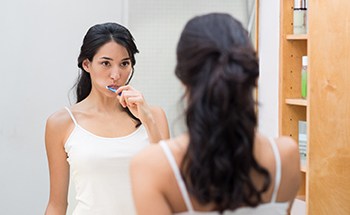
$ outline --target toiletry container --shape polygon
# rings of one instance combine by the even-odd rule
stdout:
[[[296,34],[306,34],[307,32],[307,1],[305,0],[294,0],[293,19],[293,33]]]
[[[302,56],[302,61],[301,78],[301,97],[305,99],[306,99],[307,95],[307,73],[308,57],[306,56]]]

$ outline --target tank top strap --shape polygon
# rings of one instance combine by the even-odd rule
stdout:
[[[281,178],[281,170],[282,172],[281,160],[280,155],[276,142],[273,138],[268,138],[270,139],[269,143],[270,142],[273,152],[275,159],[275,166],[276,170],[275,175],[275,183],[272,195],[271,202],[276,202],[277,196],[277,194],[279,189]]]
[[[177,165],[174,157],[169,147],[165,141],[160,141],[160,145],[163,150],[170,165],[174,174],[179,187],[181,193],[185,203],[188,210],[188,212],[193,212],[193,207],[184,182],[179,169]]]
[[[65,108],[68,112],[72,120],[76,126],[78,125],[76,120],[73,115],[71,111],[68,107],[65,107]]]

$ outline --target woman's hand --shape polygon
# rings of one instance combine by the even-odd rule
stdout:
[[[126,86],[119,87],[115,93],[119,96],[116,97],[118,98],[121,105],[125,108],[127,107],[133,115],[139,119],[140,119],[143,124],[148,123],[148,121],[152,121],[153,117],[151,109],[145,100],[142,93],[138,91],[130,85],[126,85]]]
[[[150,107],[145,100],[141,92],[138,91],[129,85],[119,87],[115,93],[119,96],[117,96],[121,105],[125,108],[127,107],[133,115],[139,119],[145,127],[147,131],[149,138],[150,143],[158,143],[160,140],[169,138],[169,130],[167,120],[164,112],[161,108],[157,107]]]

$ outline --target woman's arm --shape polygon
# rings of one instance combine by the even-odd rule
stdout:
[[[161,140],[165,140],[170,138],[168,123],[165,113],[160,107],[152,107],[151,111],[153,116],[153,119],[149,120],[147,123],[143,123],[146,128],[151,143],[157,143]]]
[[[67,129],[67,123],[63,123],[63,113],[58,112],[50,117],[47,121],[46,125],[45,138],[45,143],[48,160],[49,167],[50,181],[50,192],[49,201],[46,210],[45,215],[65,215],[67,208],[67,198],[69,182],[69,165],[67,161],[67,155],[64,149],[63,138]]]
[[[289,212],[299,189],[301,181],[300,160],[298,144],[290,137],[281,137],[277,139],[277,143],[279,150],[281,158],[282,168],[282,175],[281,182],[279,190],[277,197],[277,201],[289,201],[290,203]]]
[[[126,86],[123,86],[117,89],[116,94],[118,94],[118,98],[120,103],[124,108],[128,107],[131,113],[138,118],[139,118],[146,129],[151,143],[157,143],[161,140],[168,139],[170,138],[168,124],[166,116],[164,112],[161,108],[157,107],[150,107],[145,100],[141,92],[138,91],[129,85]],[[119,92],[121,94],[119,97]]]

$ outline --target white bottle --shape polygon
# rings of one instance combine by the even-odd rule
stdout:
[[[307,32],[307,4],[306,0],[294,0],[293,19],[293,33],[296,34],[306,34]]]

